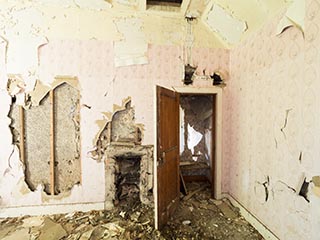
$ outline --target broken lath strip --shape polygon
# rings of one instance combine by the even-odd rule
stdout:
[[[52,89],[49,93],[50,99],[50,191],[51,195],[54,195],[55,193],[55,166],[54,168],[55,162],[55,156],[54,129],[54,120],[55,122],[54,115],[54,93]]]

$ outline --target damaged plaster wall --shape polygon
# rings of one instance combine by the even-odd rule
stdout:
[[[79,91],[68,84],[65,83],[54,89],[55,109],[55,161],[57,165],[55,166],[56,170],[56,189],[57,193],[70,191],[75,184],[80,184],[81,180],[80,142],[80,118],[79,114],[80,100]]]
[[[22,158],[22,151],[24,151],[24,159],[20,159],[25,162],[24,170],[26,183],[32,192],[39,188],[45,190],[43,191],[50,195],[50,158],[51,154],[50,150],[51,108],[48,92],[44,97],[40,99],[38,106],[32,106],[23,110],[23,118],[21,115],[21,107],[14,102],[12,104],[9,115],[12,121],[10,126],[13,137],[13,143],[19,148],[20,158]],[[55,114],[54,121],[54,134],[55,156],[55,193],[66,192],[70,191],[74,185],[80,183],[81,174],[80,151],[79,104],[79,91],[75,89],[70,85],[64,83],[54,89],[54,100],[55,98],[54,109]],[[24,127],[24,140],[21,139],[21,122]],[[24,149],[22,149],[21,141],[24,141]],[[12,101],[16,101],[15,96]]]
[[[96,123],[98,119],[111,120],[103,113],[114,110],[113,105],[130,96],[135,105],[135,121],[144,125],[143,136],[138,140],[144,145],[154,145],[154,85],[170,86],[183,86],[184,47],[186,24],[184,17],[168,17],[162,14],[151,15],[144,12],[133,12],[131,8],[120,11],[116,9],[93,10],[83,6],[76,6],[70,1],[57,4],[57,1],[41,1],[13,1],[0,3],[0,34],[1,38],[0,45],[0,145],[1,151],[0,158],[0,216],[17,215],[24,213],[35,214],[45,211],[60,211],[64,205],[68,205],[68,212],[86,206],[103,207],[106,197],[106,189],[111,187],[105,175],[105,165],[103,161],[93,161],[90,154],[94,147],[94,139],[101,130],[101,126]],[[81,97],[80,110],[80,119],[74,119],[80,122],[80,144],[74,147],[79,136],[72,137],[72,149],[70,153],[76,161],[80,159],[81,169],[72,167],[73,175],[72,184],[76,184],[67,194],[49,196],[39,188],[32,192],[25,183],[24,167],[20,159],[18,146],[13,144],[12,133],[9,126],[13,120],[8,117],[12,103],[12,98],[7,91],[8,74],[20,74],[25,86],[20,89],[19,101],[24,99],[26,93],[31,97],[30,102],[36,106],[47,90],[57,86],[55,80],[57,76],[77,77]],[[214,48],[222,46],[221,42],[208,32],[201,22],[197,21],[199,28],[195,29],[191,60],[197,67],[197,75],[193,83],[194,87],[209,87],[213,84],[208,74],[222,70],[229,71],[229,50]],[[114,60],[117,55],[113,44],[124,39],[114,22],[115,19],[133,17],[142,23],[143,43],[147,43],[147,64],[115,67]],[[17,51],[24,46],[31,64],[20,69],[20,61],[16,61]],[[28,36],[31,40],[22,46],[15,47],[11,42],[17,37],[20,44]],[[68,122],[68,139],[77,125],[75,122]],[[46,89],[41,93],[35,93],[34,87],[39,84]],[[13,70],[7,71],[6,65],[8,58]],[[152,154],[152,146],[149,146],[147,155]],[[75,109],[70,109],[64,113],[69,115]],[[73,91],[68,91],[67,96],[74,96]],[[72,105],[76,103],[73,99],[67,99]],[[70,189],[71,183],[61,188]],[[36,211],[31,210],[31,206],[35,206]],[[48,143],[41,143],[40,148]],[[150,178],[150,171],[145,172]],[[87,204],[79,207],[78,203]],[[61,131],[57,137],[63,136]],[[20,40],[19,34],[24,35]],[[70,168],[66,168],[65,175]]]
[[[25,150],[26,154],[25,171],[25,179],[28,185],[32,191],[36,190],[38,186],[43,187],[46,193],[50,193],[50,102],[48,94],[42,100],[40,105],[36,107],[32,107],[29,109],[24,111],[25,119]],[[14,120],[19,121],[20,117]]]
[[[148,204],[152,203],[153,173],[153,145],[141,145],[143,130],[142,124],[135,124],[135,113],[134,108],[131,104],[131,98],[125,98],[121,107],[114,104],[114,112],[105,114],[110,117],[110,121],[98,121],[98,125],[102,127],[96,138],[95,145],[95,149],[91,152],[91,156],[94,160],[101,161],[103,160],[105,164],[105,178],[108,183],[105,187],[106,198],[105,199],[105,207],[109,208],[113,207],[115,202],[119,202],[119,198],[118,193],[124,192],[125,198],[132,198],[131,194],[138,192],[139,199],[143,203]],[[117,176],[122,175],[119,171],[119,163],[121,166],[121,161],[128,161],[130,158],[129,162],[137,161],[139,172],[133,174],[133,176],[137,176],[137,182],[121,189],[122,184],[117,181]],[[126,179],[121,181],[125,185]]]
[[[53,204],[96,203],[105,202],[105,187],[109,188],[104,171],[104,162],[93,161],[89,153],[94,147],[94,140],[101,127],[96,122],[101,119],[111,120],[105,113],[114,109],[114,103],[120,103],[129,96],[135,104],[135,121],[144,125],[142,144],[146,145],[154,144],[154,107],[153,102],[155,84],[169,87],[174,86],[182,86],[182,68],[181,59],[184,50],[175,46],[165,46],[149,45],[148,50],[149,63],[145,65],[139,65],[116,68],[111,64],[105,64],[109,59],[112,63],[114,58],[113,47],[109,42],[95,40],[85,41],[63,40],[55,40],[40,48],[39,55],[39,69],[41,81],[49,86],[56,86],[54,76],[59,75],[78,76],[81,99],[80,109],[81,163],[82,180],[81,185],[75,185],[68,196],[46,197],[40,191],[20,193],[19,181],[24,174],[20,164],[18,150],[12,157],[16,167],[11,171],[18,171],[16,175],[7,174],[2,182],[11,182],[1,189],[0,195],[5,201],[4,208],[1,214],[9,214],[10,207],[6,212],[5,206],[23,206]],[[205,69],[206,74],[223,69],[228,71],[229,63],[229,50],[194,48],[192,52],[192,61],[199,66],[197,76],[193,84],[194,87],[212,87],[212,81],[203,75]],[[11,101],[6,101],[6,93],[2,98],[2,103],[7,105],[3,107],[2,133],[6,132],[10,122],[6,116],[8,114]],[[8,142],[3,148],[8,149],[8,156],[0,155],[5,159],[3,163],[7,162],[13,147],[11,146],[12,138],[11,131],[0,140]],[[35,99],[33,104],[37,104],[38,94],[31,94],[31,101]],[[19,193],[15,198],[11,198],[11,190]],[[0,171],[4,172],[9,166],[4,163]],[[18,209],[16,214],[22,212]],[[8,108],[7,113],[4,111]]]
[[[257,33],[231,52],[230,61],[230,83],[225,90],[224,101],[224,146],[223,155],[225,172],[229,173],[222,181],[228,181],[228,192],[256,217],[280,239],[290,239],[295,240],[304,239],[319,240],[320,216],[319,206],[320,200],[312,180],[320,174],[319,150],[320,134],[320,118],[319,103],[320,77],[318,68],[319,60],[319,46],[320,6],[318,1],[306,0],[305,31],[304,36],[299,28],[294,27],[286,29],[283,33],[277,36],[277,27],[285,13],[279,14],[276,18],[269,22]]]
[[[115,58],[115,67],[132,65],[139,64],[147,64],[148,62],[147,55],[147,51],[148,45],[145,38],[144,34],[142,30],[142,23],[141,19],[133,18],[126,18],[122,19],[115,19],[114,22],[118,30],[123,36],[122,40],[114,43],[114,50],[116,55]]]
[[[135,124],[135,113],[134,109],[131,105],[131,101],[130,101],[125,104],[125,109],[115,113],[112,119],[111,132],[111,141],[114,142],[125,142],[134,143],[138,144],[141,143],[141,131],[139,127]]]

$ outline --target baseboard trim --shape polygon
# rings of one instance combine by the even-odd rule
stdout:
[[[69,213],[77,211],[87,212],[93,210],[103,210],[105,206],[104,207],[105,202],[100,202],[102,203],[94,203],[72,204],[50,205],[32,206],[14,207],[0,208],[0,218],[14,217],[18,217],[26,215],[34,216],[45,215],[56,214]]]
[[[239,208],[240,209],[240,213],[266,240],[279,240],[279,238],[273,233],[264,225],[240,203],[231,195],[228,193],[223,193],[222,196],[223,198],[227,198],[231,203],[234,206]]]

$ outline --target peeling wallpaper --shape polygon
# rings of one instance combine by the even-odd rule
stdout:
[[[73,6],[73,1],[41,1],[2,1],[0,12],[0,168],[0,217],[6,215],[6,210],[12,207],[101,202],[105,201],[105,185],[104,164],[92,160],[88,153],[94,149],[92,141],[100,130],[95,120],[104,118],[104,112],[112,111],[114,104],[121,105],[122,100],[131,97],[137,122],[144,125],[144,136],[142,144],[154,144],[154,86],[158,84],[167,87],[182,86],[183,71],[186,58],[187,22],[183,19],[153,15],[147,12],[111,11],[107,3],[105,11],[93,11],[83,5]],[[216,71],[226,74],[227,85],[223,93],[223,159],[222,190],[229,193],[281,239],[288,240],[302,239],[319,240],[320,216],[319,197],[309,192],[310,204],[298,194],[303,177],[308,181],[320,174],[319,150],[320,136],[320,110],[319,106],[320,74],[318,67],[320,59],[320,3],[316,0],[307,0],[304,37],[299,29],[291,27],[276,37],[276,30],[279,22],[284,15],[280,14],[258,32],[232,51],[219,49],[223,44],[199,21],[192,22],[193,42],[190,63],[197,67],[194,87],[212,87],[212,82],[208,75]],[[82,184],[74,186],[68,195],[52,197],[44,195],[40,186],[32,193],[23,181],[23,166],[19,159],[19,151],[12,143],[12,136],[9,126],[11,120],[8,115],[12,99],[6,90],[8,74],[21,74],[25,82],[27,91],[32,91],[37,79],[50,87],[56,76],[70,76],[79,79],[80,107]],[[130,60],[132,64],[135,56],[145,56],[143,64],[115,67],[115,59],[122,56],[115,46],[119,43],[130,49],[137,41],[141,47],[139,51],[132,50]],[[118,29],[113,20],[124,18],[137,19],[138,25],[136,39],[131,39]],[[279,4],[271,0],[268,4]],[[237,11],[237,16],[241,16],[241,11]]]
[[[154,88],[156,84],[168,87],[175,86],[182,86],[183,71],[184,67],[183,59],[184,51],[182,47],[172,45],[170,46],[148,45],[147,56],[149,60],[149,64],[128,66],[116,68],[113,63],[115,55],[113,43],[109,41],[99,40],[53,40],[39,48],[39,78],[43,84],[52,85],[56,76],[77,76],[81,96],[80,101],[80,120],[82,178],[82,184],[74,186],[70,193],[64,197],[58,196],[54,197],[46,196],[42,193],[41,187],[31,193],[23,183],[23,168],[19,158],[18,150],[11,145],[12,137],[8,126],[11,120],[7,117],[11,100],[4,88],[0,91],[1,107],[0,117],[1,149],[7,149],[1,152],[0,174],[5,173],[5,177],[0,178],[0,186],[1,206],[3,210],[7,207],[22,206],[41,206],[51,204],[104,202],[105,183],[103,163],[98,163],[89,157],[89,153],[94,148],[92,141],[99,130],[96,120],[103,118],[105,112],[113,110],[113,104],[121,104],[122,100],[130,96],[134,105],[136,116],[136,121],[144,125],[144,136],[142,144],[154,144]],[[192,52],[192,62],[198,66],[199,73],[194,82],[194,86],[212,86],[212,80],[202,76],[204,68],[207,74],[217,71],[227,70],[229,66],[229,51],[218,49],[194,48]],[[14,162],[15,164],[8,165],[8,160]],[[6,212],[0,211],[0,216]],[[11,198],[14,191],[15,197]]]
[[[114,43],[115,58],[114,62],[116,67],[140,64],[147,64],[148,60],[146,55],[148,46],[147,42],[146,42],[142,27],[142,20],[135,18],[124,18],[120,19],[115,19],[114,22],[118,30],[123,36],[121,40]]]
[[[298,28],[289,28],[280,35],[276,36],[277,25],[284,14],[281,14],[265,25],[263,29],[231,52],[230,57],[230,82],[225,90],[223,111],[224,123],[224,146],[223,153],[224,171],[229,175],[222,181],[228,181],[227,188],[229,193],[235,198],[279,238],[285,240],[298,240],[303,239],[318,240],[320,224],[320,199],[309,190],[309,204],[303,197],[298,195],[302,180],[305,175],[307,182],[320,173],[320,152],[319,148],[320,140],[320,110],[319,106],[320,76],[318,65],[320,60],[319,50],[320,40],[319,28],[320,24],[320,3],[315,0],[306,0],[305,37]],[[266,199],[266,192],[270,193]]]
[[[149,15],[143,12],[105,10],[101,11],[92,10],[85,6],[73,6],[73,1],[65,2],[59,7],[56,1],[1,1],[0,16],[0,131],[1,135],[0,142],[0,216],[6,216],[6,211],[13,207],[84,203],[103,203],[105,199],[105,186],[104,164],[93,161],[88,154],[94,147],[92,141],[99,130],[96,120],[103,118],[103,113],[113,109],[113,104],[120,104],[124,98],[130,97],[135,104],[136,120],[144,125],[145,130],[143,144],[153,144],[154,86],[158,84],[169,87],[182,85],[185,54],[184,47],[187,23],[183,17],[167,17],[160,15]],[[67,194],[52,197],[43,194],[43,186],[39,185],[34,192],[30,191],[24,181],[24,167],[20,160],[18,148],[12,144],[12,135],[9,127],[11,120],[8,115],[12,99],[7,90],[7,82],[10,75],[24,81],[22,92],[17,95],[17,104],[23,104],[24,98],[23,91],[32,92],[38,80],[49,87],[55,85],[55,77],[66,76],[79,79],[80,106],[89,106],[80,109],[81,143],[81,185],[76,185]],[[195,86],[212,86],[211,78],[201,76],[204,68],[208,71],[228,70],[229,64],[229,50],[213,49],[221,45],[212,35],[206,39],[207,32],[201,22],[197,22],[194,36],[192,61],[199,65],[199,75],[195,81]],[[127,66],[115,68],[115,57],[123,57],[126,50],[132,49],[129,64],[143,63],[134,59],[143,56],[145,64]],[[125,24],[115,23],[117,19],[130,19],[137,22],[137,28],[133,29],[128,28],[132,21]],[[134,48],[138,42],[141,48]],[[131,38],[132,32],[135,38]]]

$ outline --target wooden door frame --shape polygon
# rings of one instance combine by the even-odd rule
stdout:
[[[214,139],[213,143],[214,147],[214,156],[212,156],[213,161],[211,166],[214,170],[212,188],[213,186],[213,197],[216,199],[221,199],[221,193],[222,179],[221,181],[222,173],[222,140],[222,88],[213,86],[211,87],[190,87],[186,86],[174,87],[169,87],[161,86],[171,90],[172,90],[181,94],[202,94],[215,95],[215,98],[213,110],[216,110],[213,114],[215,127],[214,125]],[[155,227],[158,227],[157,219],[158,219],[157,207],[158,203],[157,188],[157,98],[156,85],[154,88],[154,139],[155,146],[154,149],[154,190],[155,217]]]

